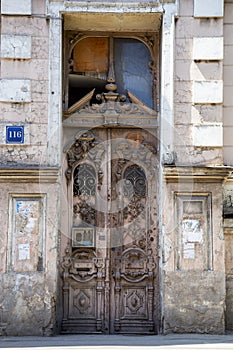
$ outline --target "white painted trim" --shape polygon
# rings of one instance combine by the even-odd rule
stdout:
[[[164,263],[163,259],[166,241],[166,227],[164,226],[163,211],[163,202],[165,198],[163,172],[163,162],[167,155],[173,157],[174,147],[174,55],[175,45],[174,41],[175,37],[175,17],[178,12],[178,4],[164,4],[163,8],[164,12],[162,26],[161,53],[161,59],[160,72],[161,80],[160,84],[161,88],[160,102],[159,139],[160,148],[159,177],[158,210],[159,228],[158,226],[159,244],[159,256],[161,257],[159,260],[159,282],[160,304],[160,316],[161,326],[163,329],[164,315]]]
[[[50,19],[50,23],[49,64],[49,86],[48,107],[49,105],[48,114],[48,135],[47,144],[48,164],[51,166],[58,166],[61,162],[61,152],[62,148],[61,144],[62,126],[62,21],[59,13],[58,16]]]
[[[162,39],[161,44],[162,48],[161,55],[161,86],[160,109],[160,155],[161,163],[166,158],[168,153],[172,154],[174,150],[174,51],[175,43],[174,45],[175,31],[175,16],[177,12],[177,6],[174,4],[168,4],[165,6],[164,4],[164,11],[162,29]]]

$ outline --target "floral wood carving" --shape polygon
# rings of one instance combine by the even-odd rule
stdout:
[[[103,178],[103,174],[100,166],[103,153],[105,151],[103,143],[99,143],[96,139],[92,132],[88,132],[84,133],[78,138],[74,142],[66,154],[68,167],[65,174],[68,182],[70,182],[72,176],[72,172],[75,166],[77,166],[80,161],[87,160],[91,161],[95,165],[98,178],[98,187],[101,186]]]
[[[79,203],[74,205],[73,210],[74,215],[79,215],[82,221],[86,222],[88,224],[93,225],[95,224],[96,214],[96,210],[89,205],[87,204],[85,200],[81,200]]]

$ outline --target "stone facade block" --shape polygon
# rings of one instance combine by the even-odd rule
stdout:
[[[233,23],[229,23],[228,25],[228,23],[224,25],[224,45],[233,45],[233,38],[232,34],[233,28]]]
[[[175,115],[175,124],[190,124],[192,121],[191,117],[192,105],[191,103],[176,103],[174,107]]]
[[[35,14],[46,14],[46,1],[44,1],[32,0],[32,13]]]
[[[48,101],[48,81],[46,80],[32,80],[31,84],[32,90],[32,100],[35,102],[41,102]]]
[[[193,0],[188,0],[184,1],[180,1],[179,6],[179,12],[180,16],[191,16],[189,17],[193,16],[193,9],[194,3],[193,5]]]
[[[8,34],[25,35],[25,34],[37,37],[48,37],[48,33],[49,23],[45,18],[26,16],[3,16],[2,19],[2,34]]]
[[[48,59],[49,55],[49,45],[48,38],[46,37],[39,37],[33,36],[32,39],[32,58],[39,59]]]
[[[233,146],[226,146],[224,145],[223,153],[224,159],[224,164],[229,165],[233,164]]]
[[[224,85],[233,85],[232,76],[233,78],[233,63],[232,65],[226,66],[224,66]]]
[[[211,123],[218,123],[222,122],[222,106],[220,105],[212,105],[208,104],[206,105],[196,105],[192,106],[192,123],[195,124],[200,124],[204,122]]]
[[[181,17],[177,20],[176,27],[176,38],[183,39],[193,39],[193,37],[222,37],[223,35],[223,21],[220,17],[217,21],[213,19],[209,20],[202,20],[201,25],[200,24],[201,19],[196,19],[192,17]],[[189,52],[192,54],[192,51]],[[230,24],[229,27],[231,26]],[[230,28],[229,31],[230,33]]]
[[[31,57],[31,36],[21,35],[2,35],[1,38],[1,56],[2,58],[23,59],[30,59]]]
[[[30,145],[30,149],[28,145],[16,145],[18,146],[7,144],[9,145],[3,146],[5,147],[0,147],[0,164],[4,165],[15,164],[13,165],[19,164],[23,164],[28,165],[35,164],[44,165],[48,164],[47,159],[47,146],[42,144],[39,148],[38,145]]]
[[[5,102],[30,102],[31,100],[31,82],[30,80],[16,79],[1,79],[0,82],[0,101]]]
[[[192,61],[190,60],[177,60],[176,65],[176,67],[175,72],[176,72],[175,76],[176,80],[181,81],[190,81],[191,79],[191,69]]]
[[[209,125],[205,124],[199,125],[194,125],[193,128],[193,140],[194,146],[203,147],[222,147],[223,145],[223,138],[222,123],[217,123],[215,124]]]
[[[198,61],[192,63],[191,80],[196,81],[215,81],[222,80],[223,73],[223,69],[222,62],[220,61],[207,61],[209,62],[204,61],[196,62]]]
[[[231,0],[229,1],[226,0],[224,4],[224,22],[227,23],[232,23],[233,13],[233,4]]]
[[[231,45],[225,46],[224,49],[224,65],[233,65],[233,44]]]
[[[176,103],[188,103],[191,101],[192,97],[192,85],[191,81],[187,81],[183,82],[178,81],[176,82],[175,83],[175,90],[174,99]]]
[[[27,61],[11,60],[2,60],[1,64],[2,72],[2,78],[11,79],[29,79],[38,81],[41,80],[48,80],[48,60],[42,59],[35,59]]]
[[[232,98],[233,94],[233,85],[225,85],[224,88],[224,107],[233,107],[233,102]]]
[[[222,103],[223,101],[223,82],[220,80],[213,81],[211,80],[209,81],[194,81],[193,86],[193,102],[198,104],[198,103],[202,104],[203,103]]]
[[[0,103],[0,109],[1,121],[12,122],[21,122],[23,123],[27,121],[31,120],[31,105],[28,103]]]
[[[232,138],[233,132],[233,125],[231,125],[225,126],[224,124],[224,146],[228,146],[233,147],[233,136]]]
[[[9,14],[24,15],[30,15],[32,12],[31,0],[22,0],[18,1],[12,0],[2,0],[1,3],[1,13],[11,15]]]
[[[223,12],[224,1],[222,0],[204,0],[206,1],[200,0],[194,0],[194,17],[222,17],[224,10]]]
[[[193,146],[188,146],[184,148],[184,146],[178,146],[177,148],[176,146],[177,159],[176,164],[179,165],[190,165],[191,167],[196,166],[211,166],[222,165],[222,148],[214,148],[206,147],[202,148]]]
[[[192,126],[190,125],[182,125],[176,124],[176,127],[174,133],[174,137],[176,146],[182,145],[185,149],[188,145],[192,145]]]
[[[222,60],[223,58],[223,37],[215,37],[211,38],[194,38],[193,41],[193,59],[196,60]]]
[[[33,102],[31,104],[31,109],[30,120],[31,122],[40,123],[47,123],[48,119],[48,103],[46,102],[34,102],[34,99]]]
[[[187,60],[192,59],[192,52],[193,40],[190,38],[184,39],[186,38],[176,38],[175,53],[177,61],[178,60]]]
[[[227,126],[232,126],[232,120],[233,110],[233,106],[229,107],[225,107],[224,110],[224,125]]]
[[[47,143],[47,124],[32,124],[31,127],[30,132],[31,140],[31,144],[34,145],[40,146],[45,145],[46,147]]]

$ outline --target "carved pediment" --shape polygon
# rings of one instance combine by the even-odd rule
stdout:
[[[91,104],[91,100],[94,94],[95,89],[94,89],[73,105],[67,110],[64,111],[64,117],[68,118],[75,115],[82,115],[80,116],[89,115],[94,115],[98,114],[103,115],[129,115],[152,116],[156,116],[156,112],[145,104],[131,92],[128,89],[127,92],[128,102],[126,102],[126,97],[112,91],[107,92],[96,96],[97,99],[101,100],[101,103]]]

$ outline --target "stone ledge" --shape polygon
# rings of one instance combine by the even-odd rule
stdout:
[[[167,183],[170,182],[199,182],[218,183],[228,179],[231,176],[233,169],[232,167],[201,167],[174,166],[170,167],[163,167],[163,175]]]
[[[27,168],[0,167],[0,183],[50,183],[54,183],[58,182],[59,170],[58,168],[51,168],[53,167],[47,168]]]

